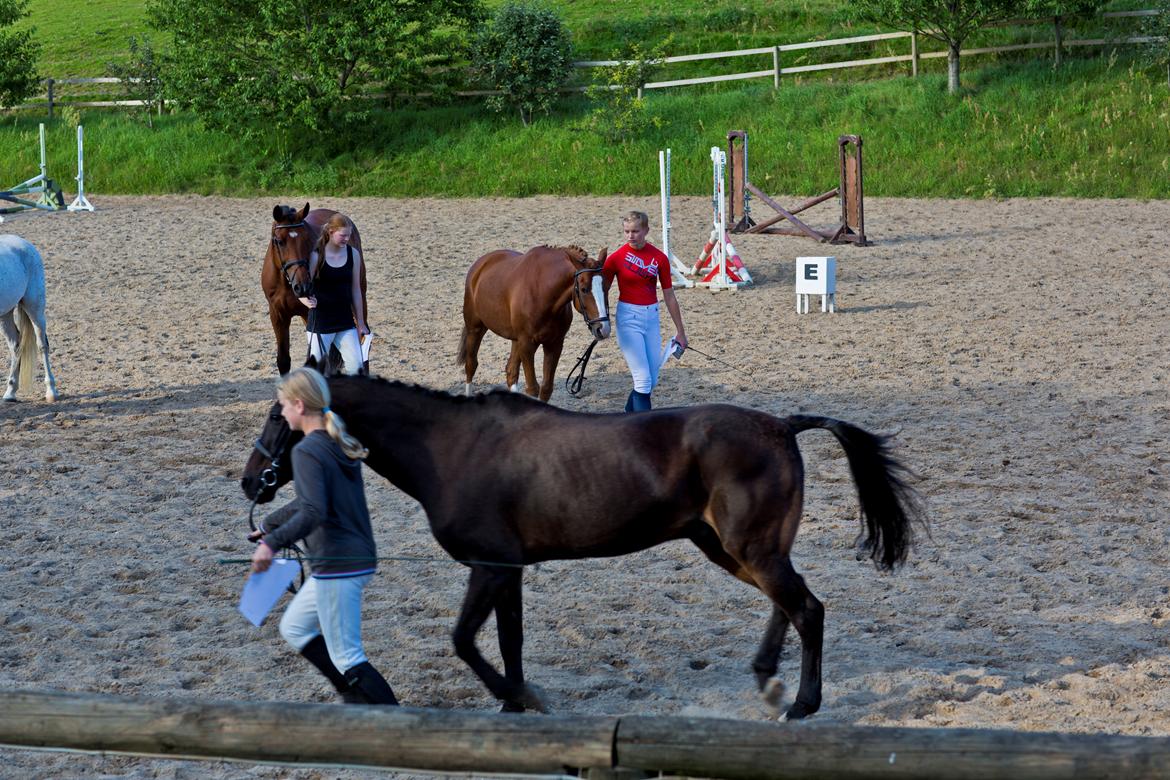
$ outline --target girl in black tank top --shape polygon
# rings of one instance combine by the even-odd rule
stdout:
[[[337,333],[354,328],[354,318],[352,309],[353,299],[352,289],[354,260],[352,247],[346,246],[347,260],[343,266],[336,268],[319,258],[319,271],[314,284],[316,302],[315,319],[313,331],[320,334]]]
[[[344,371],[348,374],[357,374],[365,366],[361,337],[370,333],[366,324],[362,293],[359,285],[362,257],[348,242],[353,232],[352,223],[343,214],[335,214],[324,227],[310,262],[314,278],[314,293],[312,297],[300,300],[310,309],[308,324],[309,352],[321,367],[332,346],[339,351],[344,362]],[[335,258],[345,248],[345,262],[339,267],[331,266],[326,258],[331,253]]]

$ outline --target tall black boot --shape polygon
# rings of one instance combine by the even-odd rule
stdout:
[[[345,678],[349,686],[350,691],[361,695],[367,704],[384,705],[397,705],[398,702],[390,686],[377,670],[367,661],[354,666],[345,672]]]
[[[648,393],[642,393],[635,391],[631,393],[632,411],[639,412],[644,411],[648,411],[652,409],[651,400],[651,395]]]
[[[346,679],[331,661],[323,635],[317,635],[299,652],[331,682],[345,703],[366,703],[365,698],[351,689]]]

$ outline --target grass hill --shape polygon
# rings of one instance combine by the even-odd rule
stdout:
[[[553,114],[524,128],[511,116],[490,113],[477,101],[380,113],[360,140],[341,150],[283,152],[276,144],[205,130],[189,115],[164,116],[153,131],[122,111],[69,111],[50,125],[53,171],[72,171],[72,123],[83,120],[87,128],[87,179],[98,192],[284,193],[481,196],[490,195],[651,193],[657,189],[656,151],[673,147],[677,194],[709,192],[708,148],[722,144],[727,129],[746,129],[752,136],[752,179],[771,192],[812,194],[833,186],[835,136],[859,132],[866,140],[866,190],[871,195],[970,197],[1049,196],[1165,198],[1170,195],[1170,97],[1163,74],[1146,68],[1124,49],[1109,55],[1078,48],[1060,69],[1042,57],[964,60],[964,95],[946,95],[941,60],[933,60],[920,79],[846,71],[819,78],[787,79],[776,92],[767,80],[704,88],[679,88],[650,93],[649,111],[662,122],[631,143],[614,146],[582,128],[589,106],[580,96],[561,100]],[[671,31],[670,54],[722,50],[863,34],[874,30],[848,26],[840,4],[826,0],[787,3],[663,0],[555,0],[583,57],[608,57],[624,39],[660,40]],[[160,37],[144,24],[145,0],[90,0],[81,7],[53,0],[31,0],[31,20],[44,46],[41,73],[56,76],[104,75],[106,62],[124,56],[129,35]],[[0,126],[0,171],[16,182],[35,171],[37,115],[15,114]],[[1041,27],[988,31],[988,42],[1051,35]],[[724,67],[747,70],[759,66],[738,61]]]

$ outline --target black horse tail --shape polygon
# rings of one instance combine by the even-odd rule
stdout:
[[[892,570],[904,561],[912,545],[915,525],[926,527],[920,498],[906,480],[916,475],[891,455],[890,437],[875,435],[847,422],[825,417],[797,415],[786,418],[794,433],[816,428],[828,430],[834,435],[845,451],[858,492],[863,528],[858,538],[858,547],[882,570]]]
[[[465,323],[461,332],[455,363],[459,366],[466,367],[467,359],[467,327]]]

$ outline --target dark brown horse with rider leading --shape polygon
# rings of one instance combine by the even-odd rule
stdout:
[[[517,391],[520,367],[524,370],[527,393],[547,402],[552,395],[555,372],[575,309],[581,313],[594,338],[600,340],[609,336],[611,329],[600,270],[608,251],[603,249],[596,260],[589,258],[585,250],[575,246],[563,247],[537,246],[523,253],[511,250],[497,250],[480,257],[471,267],[466,275],[463,311],[464,322],[456,362],[465,368],[467,395],[478,364],[478,349],[488,329],[513,343],[505,371],[507,386]],[[537,387],[534,360],[537,347],[543,347],[543,375],[541,385]]]
[[[307,323],[310,310],[298,299],[310,296],[313,291],[313,282],[309,270],[309,260],[324,227],[337,212],[329,209],[315,209],[311,211],[307,202],[300,211],[288,206],[275,206],[273,212],[273,222],[261,276],[261,285],[268,302],[270,319],[276,340],[278,372],[282,375],[288,373],[291,367],[290,348],[290,323],[294,317],[299,317]],[[350,220],[352,231],[350,244],[362,254],[360,279],[363,313],[368,324],[368,309],[366,305],[366,263],[357,226]]]
[[[497,392],[466,398],[371,377],[330,378],[331,406],[369,451],[365,464],[422,504],[435,539],[451,557],[470,567],[470,581],[452,638],[457,652],[508,710],[545,709],[540,695],[525,683],[522,667],[522,567],[542,561],[623,555],[674,540],[690,540],[713,562],[771,600],[771,617],[751,667],[768,702],[778,705],[782,689],[776,674],[785,634],[791,622],[802,642],[800,686],[786,716],[800,719],[820,708],[824,609],[789,560],[801,518],[805,471],[796,436],[813,428],[829,431],[843,447],[857,489],[861,530],[857,545],[880,569],[891,569],[906,558],[918,512],[917,500],[885,438],[833,418],[799,415],[782,418],[732,405],[708,405],[626,414],[580,414],[512,393]],[[242,487],[248,498],[266,503],[293,477],[290,449],[302,435],[291,432],[275,403],[244,470]],[[474,636],[494,610],[504,671],[502,676],[477,650]]]

